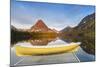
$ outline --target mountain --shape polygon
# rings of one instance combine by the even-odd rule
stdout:
[[[31,31],[37,31],[35,30],[40,31],[48,31],[48,27],[46,26],[42,20],[38,20],[35,25],[31,27]]]
[[[45,24],[43,20],[41,20],[41,19],[37,21],[36,24],[31,27],[30,31],[33,32],[55,32],[55,30],[48,28],[46,24]]]
[[[72,34],[73,30],[75,32],[76,30],[77,33],[84,32],[90,32],[90,33],[95,31],[95,13],[91,14],[83,18],[78,25],[72,28],[70,27],[69,26],[60,31],[62,33],[66,33],[64,34],[71,32]]]
[[[86,30],[87,29],[88,30],[89,29],[94,30],[95,26],[95,13],[94,13],[92,14],[91,14],[83,18],[79,24],[75,27],[75,29]]]
[[[69,26],[67,26],[67,27],[60,31],[61,32],[66,32],[71,31],[72,28]]]
[[[11,30],[16,31],[17,31],[17,27],[16,29],[12,24],[11,26]]]
[[[95,13],[94,13],[92,14],[91,14],[87,16],[84,17],[77,26],[73,27],[74,28],[67,27],[60,31],[62,36],[60,38],[65,41],[79,42],[82,42],[82,44],[80,45],[84,51],[85,51],[90,54],[94,54],[93,55],[95,54]]]

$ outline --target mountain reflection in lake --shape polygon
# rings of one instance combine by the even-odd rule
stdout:
[[[20,57],[16,56],[15,52],[15,48],[14,45],[30,46],[44,46],[45,44],[45,46],[60,45],[66,44],[66,45],[71,42],[67,41],[69,40],[64,41],[66,40],[62,40],[58,38],[41,38],[39,39],[31,39],[20,41],[15,42],[17,43],[12,44],[13,46],[11,48],[11,65],[30,65],[43,64],[58,63],[66,63],[79,62],[94,61],[95,60],[95,56],[87,53],[80,47],[77,52],[71,53],[65,53],[52,55],[34,56]]]

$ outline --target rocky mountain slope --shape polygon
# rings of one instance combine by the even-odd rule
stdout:
[[[91,14],[83,18],[78,25],[72,28],[70,28],[68,27],[60,31],[62,36],[60,38],[65,41],[69,41],[67,40],[72,41],[78,42],[76,41],[81,42],[82,42],[81,46],[83,49],[84,50],[89,53],[91,54],[95,54],[95,13]]]
[[[48,28],[46,24],[45,24],[43,20],[38,20],[35,25],[32,26],[30,30],[30,32],[44,32],[42,33],[49,32],[57,32],[55,30]]]

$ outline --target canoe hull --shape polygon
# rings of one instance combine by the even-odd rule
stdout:
[[[47,54],[51,55],[49,54],[55,54],[67,52],[73,52],[77,50],[79,46],[80,45],[75,44],[73,45],[67,46],[55,47],[50,48],[52,47],[44,48],[34,48],[26,47],[18,46],[14,47],[16,48],[16,55],[19,56],[26,56],[39,55],[49,55]]]

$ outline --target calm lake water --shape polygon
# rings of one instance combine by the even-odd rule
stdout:
[[[19,65],[17,66],[22,65],[30,65],[45,64],[49,64],[53,63],[51,64],[56,63],[70,63],[83,62],[94,61],[95,60],[95,56],[87,53],[80,47],[79,47],[78,51],[71,53],[67,53],[57,54],[51,55],[47,55],[43,56],[45,55],[39,56],[31,56],[23,57],[25,56],[21,57],[16,56],[15,51],[15,47],[13,47],[15,46],[11,47],[11,66],[15,65]],[[39,39],[31,40],[23,41],[19,41],[16,43],[11,45],[16,45],[27,46],[31,46],[29,47],[33,46],[31,47],[38,45],[39,46],[43,46],[41,45],[45,46],[44,45],[46,46],[59,45],[67,44],[66,45],[70,44],[68,43],[70,42],[66,42],[62,40],[61,40],[58,38],[54,39],[49,39],[51,38],[47,39]]]

